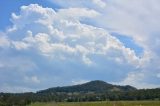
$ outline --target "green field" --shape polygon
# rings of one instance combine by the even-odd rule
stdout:
[[[160,101],[107,101],[109,102],[105,101],[107,102],[79,102],[65,103],[57,103],[53,102],[47,103],[35,103],[28,106],[160,106]]]

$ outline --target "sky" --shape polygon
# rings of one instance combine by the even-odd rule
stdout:
[[[102,80],[112,84],[125,85],[131,85],[138,88],[155,88],[160,87],[160,47],[160,6],[160,0],[122,0],[124,1],[116,0],[5,0],[1,2],[0,11],[1,16],[0,21],[0,92],[24,92],[33,91],[33,92],[51,87],[71,85],[79,84],[94,80]]]

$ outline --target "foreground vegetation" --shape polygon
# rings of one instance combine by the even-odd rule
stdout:
[[[52,102],[48,103],[35,103],[28,106],[160,106],[160,101],[107,101],[105,102],[77,102],[59,103]]]

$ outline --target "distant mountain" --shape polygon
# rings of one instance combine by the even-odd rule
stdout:
[[[36,102],[48,102],[52,101],[59,102],[68,102],[95,101],[103,101],[127,100],[160,100],[160,88],[150,89],[137,89],[134,87],[128,85],[126,86],[114,85],[98,80],[94,80],[96,81],[92,81],[82,84],[70,86],[60,87],[55,87],[44,90],[39,91],[35,93],[30,92],[28,93],[0,93],[0,106],[25,106],[31,103]]]
[[[132,91],[138,90],[136,88],[128,85],[126,86],[113,85],[105,82],[104,81],[96,80],[95,81],[91,81],[83,84],[75,85],[71,86],[59,87],[50,88],[45,90],[39,91],[38,93],[57,92],[68,92],[66,93],[73,92],[71,93],[76,92],[82,92],[84,93],[89,92],[102,93],[107,92],[122,91],[120,92],[125,91],[125,92]]]

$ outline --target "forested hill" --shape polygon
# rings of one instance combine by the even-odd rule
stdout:
[[[81,92],[85,93],[89,92],[102,93],[108,92],[119,91],[132,91],[137,90],[136,88],[128,85],[126,86],[122,86],[114,85],[107,83],[103,81],[97,80],[89,82],[82,84],[76,85],[63,87],[59,87],[51,88],[44,90],[38,92],[38,93],[57,92],[68,92],[66,93],[72,92],[70,93],[77,92]]]
[[[128,85],[126,86],[113,85],[105,82],[103,81],[95,80],[97,81],[93,81],[78,85],[69,86],[61,87],[57,87],[51,88],[44,90],[38,91],[35,93],[29,92],[31,93],[0,93],[0,106],[25,106],[31,103],[36,102],[47,102],[51,101],[60,102],[71,102],[90,101],[100,101],[111,100],[109,101],[116,100],[160,100],[160,88],[150,89],[137,89],[134,87]]]

